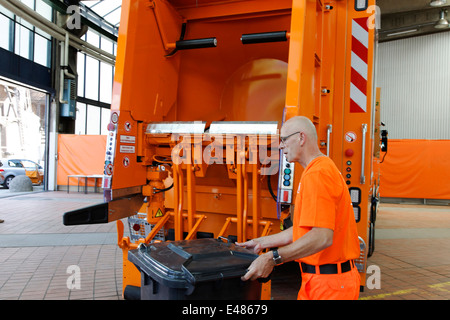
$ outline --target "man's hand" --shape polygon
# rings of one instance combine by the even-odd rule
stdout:
[[[244,281],[251,280],[255,280],[259,278],[267,278],[271,273],[275,265],[273,259],[273,255],[272,250],[268,252],[261,255],[256,259],[255,259],[249,267],[247,273],[240,279]]]
[[[259,254],[259,253],[262,249],[262,248],[261,244],[253,239],[246,242],[240,243],[236,242],[235,244],[239,246],[243,247],[250,250],[253,250],[254,253]]]

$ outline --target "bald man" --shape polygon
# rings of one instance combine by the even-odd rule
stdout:
[[[299,116],[290,119],[282,126],[280,134],[280,147],[289,162],[297,162],[304,168],[295,200],[293,226],[279,233],[237,244],[258,253],[267,248],[279,248],[260,255],[249,267],[247,272],[241,279],[245,281],[268,277],[276,265],[294,260],[299,262],[302,273],[302,285],[298,294],[298,300],[317,300],[328,299],[337,300],[358,299],[359,295],[360,277],[353,260],[359,257],[359,242],[354,214],[348,189],[342,176],[332,160],[319,151],[317,133],[314,125],[308,118]]]

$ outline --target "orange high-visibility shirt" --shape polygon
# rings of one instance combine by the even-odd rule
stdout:
[[[322,156],[311,161],[302,174],[295,202],[293,225],[293,241],[295,241],[304,235],[314,227],[327,228],[334,230],[333,240],[333,244],[329,247],[313,255],[299,259],[296,261],[314,265],[318,265],[341,262],[358,258],[360,250],[357,230],[354,213],[348,188],[341,174],[332,160],[328,157]]]

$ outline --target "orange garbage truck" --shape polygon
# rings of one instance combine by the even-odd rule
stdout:
[[[65,214],[64,223],[68,225],[117,221],[118,244],[123,251],[123,289],[141,287],[141,273],[128,258],[129,251],[156,243],[206,238],[218,238],[233,242],[275,233],[289,226],[294,200],[302,169],[298,164],[288,163],[279,149],[279,130],[284,121],[298,115],[308,116],[317,128],[321,151],[332,158],[344,176],[352,199],[360,240],[361,254],[356,264],[361,275],[361,287],[365,284],[366,262],[374,226],[371,220],[378,196],[378,182],[374,150],[379,144],[379,130],[373,96],[376,37],[374,0],[195,0],[123,0],[120,25],[103,183],[105,203]],[[263,285],[261,298],[270,298],[270,281]]]

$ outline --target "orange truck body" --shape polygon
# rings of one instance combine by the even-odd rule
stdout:
[[[103,186],[108,207],[108,221],[118,220],[118,242],[124,253],[123,286],[140,286],[140,274],[134,265],[127,260],[127,252],[142,243],[150,243],[162,229],[167,237],[159,241],[189,239],[206,236],[233,238],[240,241],[280,231],[293,209],[292,190],[297,190],[302,168],[295,164],[290,182],[291,190],[285,192],[280,187],[279,129],[285,120],[298,115],[310,117],[317,129],[321,151],[333,159],[347,181],[354,205],[361,245],[361,256],[357,263],[364,287],[371,212],[376,194],[377,175],[373,168],[378,159],[372,157],[379,139],[374,133],[376,127],[373,91],[375,40],[375,1],[331,0],[238,0],[228,1],[206,0],[123,0],[120,25]],[[125,226],[120,219],[139,214],[152,229],[136,241],[124,236]],[[264,286],[262,298],[270,298],[270,282]],[[271,195],[278,192],[277,200]]]

